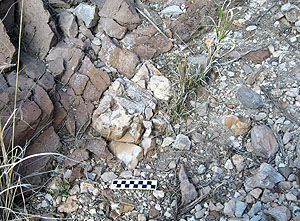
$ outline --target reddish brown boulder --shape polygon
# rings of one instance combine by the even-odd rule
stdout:
[[[76,95],[81,95],[83,92],[89,79],[86,75],[81,74],[77,72],[76,73],[72,75],[71,80],[70,78],[69,86],[72,87]]]
[[[46,72],[38,82],[38,83],[44,90],[48,92],[53,90],[54,92],[55,88],[55,84],[53,75],[48,72]]]
[[[48,121],[52,119],[54,107],[52,102],[47,93],[43,88],[38,85],[36,85],[33,90],[34,92],[34,100],[39,106],[42,111],[42,120],[44,124],[48,123]]]
[[[127,30],[127,28],[120,25],[111,18],[109,18],[101,17],[100,21],[98,22],[102,25],[103,29],[107,35],[113,38],[122,39],[124,36]]]
[[[85,145],[85,148],[94,154],[96,159],[112,159],[113,157],[112,152],[111,154],[107,148],[107,145],[104,139],[100,137],[94,137],[92,138],[88,138]]]

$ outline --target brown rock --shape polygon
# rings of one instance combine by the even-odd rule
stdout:
[[[80,97],[79,105],[77,105],[75,109],[76,121],[76,133],[83,132],[84,132],[86,128],[89,124],[91,117],[92,113],[92,109],[89,109],[88,105],[85,104],[84,100]]]
[[[248,132],[250,128],[251,125],[250,118],[238,117],[234,115],[226,115],[222,117],[222,124],[228,128],[233,134],[235,136],[239,136],[244,134]]]
[[[48,68],[52,73],[54,77],[60,77],[63,73],[65,71],[64,62],[63,58],[59,57],[54,60],[50,60],[52,61],[48,62]]]
[[[50,128],[46,130],[38,136],[38,137],[27,149],[25,157],[30,156],[35,154],[46,153],[55,153],[60,144],[60,140],[58,136],[55,132],[53,127],[51,126]],[[29,159],[25,161],[24,162],[21,168],[21,173],[24,177],[25,176],[33,174],[37,172],[41,172],[41,170],[45,170],[46,165],[50,159],[52,155],[43,155],[45,156],[40,156]],[[39,184],[41,180],[40,174],[39,174],[35,176],[31,176],[28,180],[31,184]]]
[[[120,25],[111,18],[109,18],[101,17],[100,21],[99,22],[102,26],[104,30],[107,35],[113,38],[122,39],[124,36],[127,30],[127,28]]]
[[[101,50],[98,55],[101,60],[107,64],[112,66],[116,68],[122,74],[128,78],[130,78],[133,76],[135,68],[139,61],[138,57],[132,52],[126,49],[122,49],[116,46],[108,37],[104,36],[103,35],[101,39],[102,41],[102,46]]]
[[[92,81],[88,81],[86,88],[85,88],[83,96],[86,101],[98,101],[101,96],[101,94],[97,89],[91,82]]]
[[[150,59],[153,57],[165,52],[169,51],[173,46],[173,45],[172,41],[166,38],[162,35],[161,34],[157,34],[157,31],[154,26],[150,25],[149,26],[143,27],[141,26],[132,32],[126,35],[124,39],[122,41],[126,47],[127,48],[131,48],[137,55],[143,59]]]
[[[69,86],[72,87],[76,95],[81,95],[83,92],[89,79],[86,75],[81,74],[77,72],[73,74],[69,82]]]
[[[243,59],[251,60],[252,61],[256,63],[260,64],[269,57],[271,56],[271,54],[268,48],[264,48],[266,49],[262,49],[255,51],[251,52],[244,56]]]
[[[100,137],[94,137],[88,139],[85,145],[85,148],[91,152],[96,156],[96,160],[97,158],[100,159],[102,158],[107,159],[112,159],[113,157],[113,155],[111,154],[107,148],[107,144],[106,144],[105,140]]]
[[[181,165],[179,173],[180,188],[181,192],[182,200],[181,204],[184,206],[196,199],[198,195],[198,193],[195,188],[193,184],[191,183],[190,182],[186,173],[185,169],[183,165]]]
[[[64,61],[65,67],[64,65],[65,71],[61,79],[62,83],[66,84],[69,82],[70,78],[77,70],[79,65],[82,61],[84,54],[79,48],[69,46],[69,45],[61,43],[53,49],[51,51],[47,57],[46,56],[46,61],[51,63],[51,61],[56,61],[58,58],[62,58]],[[61,65],[61,61],[58,62],[60,62],[60,66],[55,67],[57,68],[51,67],[60,71],[58,71],[59,74],[62,69]]]
[[[65,11],[60,12],[59,15],[59,25],[65,36],[70,38],[75,37],[77,36],[78,32],[78,26],[76,22],[75,16],[71,13],[67,11],[63,10]]]
[[[51,17],[48,11],[44,7],[43,1],[39,0],[24,0],[23,15],[23,21],[24,25],[23,32],[23,40],[28,44],[28,49],[32,51],[32,53],[37,54],[41,60],[44,59],[51,47],[56,43],[57,39],[52,29],[55,29],[55,26],[51,27],[49,25]],[[21,8],[21,4],[19,1],[19,5]]]
[[[270,128],[265,125],[264,125],[259,126],[257,125],[252,128],[251,133],[251,142],[253,147],[256,154],[257,155],[263,157],[268,158],[272,157],[277,153],[279,146],[273,132]]]
[[[45,64],[41,61],[35,58],[36,57],[31,57],[26,55],[25,56],[21,56],[21,61],[23,64],[23,70],[31,79],[36,80],[40,79],[45,72]]]
[[[18,77],[18,87],[20,90],[24,90],[29,89],[31,90],[35,84],[35,82],[30,78],[26,75],[21,73]],[[16,72],[12,72],[7,75],[7,80],[8,84],[12,87],[15,87],[16,85]]]
[[[60,128],[64,119],[66,118],[67,114],[66,110],[65,110],[61,104],[62,103],[56,102],[54,104],[54,114],[53,119],[54,117],[53,123],[53,127],[54,127],[56,131]]]
[[[0,19],[2,20],[1,23],[3,22],[3,23],[5,27],[8,32],[12,32],[15,25],[14,12],[15,14],[15,1],[13,0],[2,0],[0,4]],[[1,65],[1,61],[0,63]]]
[[[16,51],[13,45],[10,40],[9,36],[7,35],[6,30],[3,23],[1,21],[0,23],[0,43],[1,41],[0,48],[0,70],[4,69],[5,67],[3,66],[14,63],[13,62],[13,61],[15,54]],[[2,6],[1,8],[0,10],[2,10]]]
[[[43,88],[38,85],[36,85],[33,90],[34,90],[34,96],[33,98],[34,100],[39,106],[42,111],[42,121],[46,121],[45,123],[52,118],[54,107],[54,106],[51,100],[48,95]]]
[[[274,207],[269,209],[265,211],[266,214],[272,216],[277,221],[286,221],[290,220],[291,216],[291,213],[289,209],[285,206],[277,206],[279,207]]]
[[[100,69],[101,68],[96,68],[89,58],[87,57],[84,58],[83,63],[79,71],[81,73],[89,77],[90,80],[93,85],[94,85],[98,92],[97,95],[100,96],[96,99],[98,100],[106,88],[110,85],[111,81],[109,75],[105,72]]]
[[[38,82],[38,83],[44,90],[48,92],[52,90],[54,91],[55,89],[55,84],[53,75],[52,75],[48,72],[46,72],[43,76]]]
[[[134,169],[137,165],[140,159],[141,160],[143,156],[143,150],[141,147],[134,144],[120,142],[112,141],[109,147],[110,151],[118,158],[124,162],[128,167],[130,169]]]
[[[82,176],[81,170],[82,170],[80,166],[75,167],[72,171],[72,173],[70,177],[69,178],[69,182],[72,182],[76,180],[76,179],[80,179],[83,175]]]
[[[130,1],[126,0],[109,0],[111,1],[106,1],[99,13],[99,15],[107,18],[111,18],[115,20],[117,23],[127,27],[130,30],[134,29],[140,22],[141,21],[136,11]]]
[[[73,196],[69,196],[64,204],[60,205],[58,208],[58,210],[59,212],[70,213],[77,211],[78,207],[78,201],[76,196],[75,195]]]
[[[175,20],[171,24],[171,28],[174,34],[176,32],[183,41],[187,41],[197,34],[197,36],[204,33],[208,32],[208,27],[211,27],[212,23],[211,19],[206,19],[209,15],[213,20],[217,21],[218,11],[218,5],[213,2],[215,1],[199,0],[195,1],[191,1],[187,4],[187,8],[186,13],[181,15]]]
[[[77,149],[72,153],[67,156],[67,157],[71,159],[66,159],[64,162],[64,166],[67,167],[71,167],[78,164],[79,163],[84,161],[88,159],[89,159],[89,154],[87,150],[85,149],[79,148]]]
[[[73,136],[77,135],[76,134],[76,124],[75,117],[73,111],[69,111],[67,115],[67,117],[65,123],[67,129],[69,133]]]

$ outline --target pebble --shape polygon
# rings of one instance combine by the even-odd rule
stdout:
[[[238,217],[242,217],[242,216],[244,212],[247,207],[248,204],[239,200],[237,200],[235,204],[235,216]]]
[[[291,193],[287,193],[286,195],[285,193],[286,198],[288,201],[292,201],[297,202],[297,197]]]
[[[43,200],[41,204],[41,207],[45,208],[50,206],[50,204],[48,200]]]
[[[175,161],[171,161],[169,164],[169,168],[171,169],[175,169],[176,167],[176,162]]]
[[[94,181],[96,177],[96,173],[87,173],[87,177],[92,180]]]
[[[254,116],[255,120],[258,121],[264,120],[267,116],[268,115],[264,112],[262,112],[258,113],[258,114]]]
[[[245,165],[244,164],[244,160],[243,156],[236,154],[232,157],[232,161],[236,168],[237,172],[239,172],[243,170]]]
[[[247,214],[251,217],[252,217],[258,213],[260,210],[261,212],[262,207],[262,203],[260,202],[256,202],[258,203],[253,204],[251,208]]]
[[[288,131],[287,130],[284,134],[283,139],[282,140],[284,144],[287,144],[292,138],[292,134]]]
[[[206,210],[205,208],[201,210],[196,212],[194,215],[195,215],[196,219],[200,219],[200,218],[204,217]]]
[[[245,88],[239,88],[237,91],[237,96],[241,103],[246,107],[253,109],[257,109],[263,106],[264,104],[264,103],[260,95],[253,91],[253,90]]]
[[[176,5],[172,5],[172,6],[167,7],[163,9],[160,13],[167,16],[178,15],[182,14],[183,12],[180,7]]]
[[[191,141],[190,141],[189,137],[186,136],[182,134],[178,134],[180,135],[177,135],[174,143],[173,146],[175,149],[184,150],[190,150],[191,145]]]
[[[206,170],[206,166],[202,164],[198,167],[197,171],[199,175],[204,174]]]
[[[102,178],[103,182],[107,182],[112,181],[112,180],[117,178],[117,175],[112,172],[106,172],[101,175],[101,180]]]
[[[246,31],[252,31],[257,29],[257,26],[255,25],[250,25],[252,26],[248,26],[246,29]]]
[[[231,160],[229,159],[228,159],[225,164],[224,166],[227,170],[231,170],[235,168],[234,167]]]
[[[286,221],[290,220],[291,216],[291,212],[290,211],[287,207],[283,206],[279,206],[277,207],[271,208],[266,211],[266,215],[267,214],[275,218],[276,221]]]
[[[168,146],[174,142],[174,139],[171,137],[167,137],[165,138],[164,138],[161,146],[163,147],[167,147]]]
[[[250,193],[254,198],[258,199],[262,192],[263,191],[259,188],[256,188],[252,190],[251,189]]]
[[[226,216],[232,217],[234,215],[235,211],[235,207],[236,199],[231,199],[231,200],[227,202],[226,201],[224,205],[224,209],[223,211]]]
[[[160,199],[164,198],[165,194],[163,191],[159,190],[155,190],[154,192],[153,190],[153,194],[155,198]]]

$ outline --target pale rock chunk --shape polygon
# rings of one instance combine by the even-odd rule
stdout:
[[[129,143],[125,143],[114,141],[112,141],[109,147],[110,151],[118,158],[124,162],[128,167],[130,169],[134,169],[137,165],[140,159],[141,160],[143,156],[143,150],[141,147],[134,144]]]
[[[235,136],[239,136],[244,134],[248,132],[250,128],[251,125],[250,118],[240,117],[238,117],[234,115],[226,115],[222,117],[222,124],[228,128],[233,134]]]
[[[290,211],[287,207],[283,206],[279,206],[277,207],[271,208],[266,211],[266,215],[267,214],[273,217],[277,221],[286,221],[290,220],[291,216],[291,212]]]
[[[95,26],[98,20],[98,15],[96,12],[96,6],[92,6],[86,3],[81,3],[75,8],[75,12],[76,16],[84,22],[86,27],[89,28]]]
[[[184,150],[190,150],[191,142],[188,137],[182,134],[178,134],[180,135],[177,135],[174,144],[173,142],[173,146],[175,149]]]
[[[63,204],[58,207],[58,211],[60,212],[71,213],[77,211],[78,207],[79,207],[78,204],[78,200],[76,196],[74,194],[73,196],[69,196],[64,204]]]
[[[182,199],[182,204],[183,206],[186,205],[196,199],[198,195],[198,193],[195,188],[193,184],[191,183],[190,182],[186,173],[185,169],[183,165],[181,165],[179,173],[180,187]]]
[[[170,98],[171,94],[171,84],[169,80],[165,77],[163,76],[155,75],[150,78],[149,87],[149,88],[153,93],[155,98],[167,101]]]

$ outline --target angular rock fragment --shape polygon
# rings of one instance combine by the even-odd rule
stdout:
[[[49,24],[51,20],[50,14],[44,7],[43,1],[39,0],[24,0],[23,15],[23,21],[24,25],[22,38],[26,43],[29,49],[32,53],[37,54],[40,59],[44,59],[48,52],[51,48],[57,41],[57,39],[52,29],[55,29],[55,26],[51,26]],[[19,5],[21,8],[21,4],[19,1]]]
[[[153,93],[155,98],[167,101],[170,98],[171,94],[171,84],[169,80],[166,77],[157,75],[153,75],[150,79],[149,84],[149,89],[154,92]]]
[[[76,196],[74,194],[73,196],[69,196],[66,201],[66,202],[59,206],[58,209],[59,212],[70,213],[77,211],[78,207],[79,207],[78,202],[78,200]]]
[[[101,17],[100,21],[99,22],[102,26],[105,32],[108,36],[113,38],[122,39],[124,36],[127,30],[127,28],[120,25],[111,18],[109,18]]]
[[[181,195],[182,197],[181,204],[184,206],[188,204],[197,198],[198,194],[194,186],[189,180],[184,167],[182,164],[179,171],[179,176]]]
[[[95,26],[98,20],[98,15],[96,10],[96,6],[89,5],[88,3],[80,3],[75,9],[75,13],[78,18],[79,19],[83,20],[84,23],[87,28],[91,28],[91,27]]]
[[[94,138],[88,138],[84,147],[85,148],[94,154],[96,158],[101,159],[101,158],[108,159],[112,159],[113,157],[113,155],[108,151],[106,142],[105,141],[105,140],[100,137]]]
[[[247,179],[244,185],[246,190],[246,191],[250,191],[250,190],[258,187],[263,188],[271,189],[275,186],[274,185],[285,180],[283,176],[274,169],[271,165],[266,163],[262,163],[257,173],[253,176]]]
[[[126,48],[128,48],[133,51],[141,58],[147,60],[152,58],[162,53],[168,52],[173,46],[173,44],[171,40],[158,33],[157,28],[156,30],[154,26],[150,25],[145,27],[140,26],[135,30],[125,36],[122,42]]]
[[[136,144],[127,143],[112,141],[109,147],[110,151],[118,158],[124,162],[128,167],[130,169],[134,169],[137,165],[139,161],[143,158],[143,150],[140,146],[134,145]]]
[[[65,11],[61,11],[63,12],[59,13],[59,25],[65,36],[65,37],[72,38],[76,37],[78,33],[78,26],[75,19],[74,15],[72,13]]]
[[[250,118],[242,117],[238,117],[234,115],[226,115],[222,117],[222,124],[228,128],[233,134],[234,136],[238,136],[243,135],[249,131],[251,125]]]
[[[291,213],[289,209],[285,206],[279,206],[277,207],[271,208],[266,211],[266,215],[267,214],[273,217],[277,221],[286,221],[290,220],[291,216]]]
[[[270,158],[274,156],[277,152],[279,148],[279,146],[273,132],[269,127],[265,125],[261,125],[261,126],[256,125],[252,128],[251,133],[251,142],[254,149],[256,155],[266,158]]]
[[[12,65],[16,50],[15,49],[15,48],[11,42],[9,37],[6,32],[4,25],[0,19],[0,71],[5,69],[6,67],[8,68],[11,63]]]
[[[191,142],[188,137],[182,134],[178,134],[180,135],[177,135],[175,140],[173,144],[173,146],[175,149],[184,150],[190,150]]]
[[[72,153],[67,156],[67,157],[71,159],[66,159],[64,162],[64,166],[67,167],[71,167],[78,164],[79,163],[84,161],[88,159],[89,157],[88,151],[87,150],[82,148],[79,148],[77,149]]]
[[[122,49],[117,46],[111,41],[109,37],[103,36],[101,38],[102,42],[102,46],[101,50],[98,55],[101,60],[107,64],[112,66],[116,68],[119,72],[128,78],[130,78],[133,76],[135,68],[139,61],[138,57],[132,52],[126,49]]]
[[[131,1],[125,0],[109,0],[111,1],[106,1],[99,13],[99,15],[107,18],[111,18],[113,19],[119,24],[126,27],[130,30],[134,29],[140,22],[141,21]]]
[[[246,107],[253,109],[257,109],[263,106],[264,104],[264,103],[260,95],[253,91],[253,90],[245,88],[239,88],[237,91],[237,96],[241,103]]]

